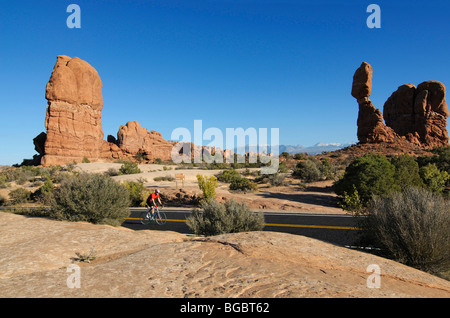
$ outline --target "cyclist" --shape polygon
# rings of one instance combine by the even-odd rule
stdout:
[[[151,208],[151,215],[152,219],[154,217],[155,209],[156,205],[155,200],[158,199],[159,204],[162,205],[160,198],[160,193],[159,189],[155,189],[154,193],[151,193],[147,199],[147,201],[146,202],[148,207]]]

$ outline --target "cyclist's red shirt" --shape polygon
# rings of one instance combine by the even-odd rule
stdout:
[[[151,196],[151,200],[153,200],[157,198],[159,198],[159,194],[155,193],[152,193]]]

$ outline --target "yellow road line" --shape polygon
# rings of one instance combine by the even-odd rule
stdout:
[[[307,228],[311,228],[330,229],[336,229],[355,230],[360,230],[360,229],[355,227],[337,226],[316,225],[311,225],[291,224],[280,224],[266,223],[265,226],[282,227],[288,227]]]
[[[265,223],[265,226],[278,227],[285,227],[308,228],[327,229],[331,229],[352,230],[362,230],[359,228],[353,227],[339,226],[335,226],[315,225],[310,225],[290,224],[283,224]],[[187,220],[175,219],[167,219],[168,222],[187,222]],[[138,218],[125,218],[125,220],[141,220]]]

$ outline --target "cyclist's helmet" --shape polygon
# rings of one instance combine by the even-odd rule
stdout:
[[[159,189],[155,189],[155,193],[160,193],[160,190]]]

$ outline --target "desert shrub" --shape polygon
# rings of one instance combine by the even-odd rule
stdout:
[[[34,200],[38,201],[44,204],[50,204],[53,197],[54,185],[52,181],[48,178],[44,181],[44,182],[42,186],[35,192],[34,192],[32,196]]]
[[[6,176],[2,173],[0,173],[0,188],[8,188],[10,185],[8,181]]]
[[[308,155],[305,153],[298,153],[294,155],[294,159],[299,160],[304,160],[306,159]]]
[[[286,185],[286,180],[285,182],[286,175],[275,173],[277,174],[272,174],[268,176],[268,180],[270,184],[270,185],[275,186],[281,186]]]
[[[308,159],[304,161],[301,161],[297,164],[295,169],[293,173],[293,175],[298,177],[302,179],[307,182],[311,182],[316,181],[322,179],[322,174],[318,166],[315,161],[311,159]]]
[[[154,181],[173,181],[176,179],[172,176],[168,175],[164,176],[158,177],[153,178]]]
[[[334,183],[334,190],[338,195],[343,196],[354,192],[354,187],[355,187],[364,205],[370,200],[373,195],[381,195],[400,190],[400,186],[396,183],[395,178],[396,171],[394,166],[386,156],[369,153],[361,157],[355,159],[346,169],[343,177]]]
[[[283,174],[275,173],[276,174],[263,175],[257,176],[254,180],[255,182],[260,183],[268,183],[272,186],[282,186],[287,184],[285,180],[286,176],[287,175]]]
[[[205,176],[199,175],[195,176],[197,177],[198,185],[203,194],[203,200],[201,201],[206,201],[208,202],[215,199],[216,192],[215,189],[217,186],[217,181],[216,177],[212,176],[208,178]]]
[[[130,181],[125,181],[124,184],[127,189],[128,189],[130,200],[130,206],[135,207],[145,207],[146,203],[146,200],[148,196],[148,192],[142,182]]]
[[[90,163],[90,161],[87,157],[83,157],[82,162],[83,163]]]
[[[2,196],[0,194],[0,206],[1,206],[5,205],[6,201],[6,199]]]
[[[141,171],[138,167],[138,164],[133,162],[127,162],[124,162],[119,170],[120,173],[123,174],[136,174],[141,173]]]
[[[129,193],[126,187],[116,182],[108,176],[97,174],[91,174],[83,173],[64,180],[61,184],[59,188],[54,190],[54,199],[52,202],[52,212],[56,219],[74,221],[84,221],[96,223],[115,225],[120,225],[125,217],[129,215],[128,207],[129,205]]]
[[[15,204],[22,204],[27,202],[31,200],[31,192],[23,188],[17,188],[9,193],[10,198],[12,202],[10,203]]]
[[[406,154],[404,154],[392,158],[391,161],[395,168],[395,174],[394,178],[397,185],[402,188],[409,186],[421,187],[424,185],[419,173],[419,165],[417,161],[412,157]]]
[[[217,180],[221,182],[230,183],[236,179],[240,179],[241,177],[240,173],[234,169],[228,169],[230,170],[225,170],[218,174],[217,176]]]
[[[289,172],[289,169],[286,163],[287,162],[282,161],[284,162],[280,162],[279,164],[278,171],[280,173],[285,173]]]
[[[146,153],[139,151],[134,157],[134,159],[138,161],[140,163],[148,160],[148,157]]]
[[[244,177],[240,177],[242,178],[235,179],[231,182],[229,188],[230,190],[246,192],[254,192],[258,190],[258,187],[256,183]]]
[[[120,173],[117,169],[113,168],[109,168],[105,173],[105,175],[112,176],[110,177],[114,176],[118,176]]]
[[[442,193],[445,188],[447,180],[450,178],[449,174],[445,171],[440,171],[434,163],[430,163],[425,166],[421,167],[419,171],[422,179],[426,187],[430,190],[434,192]]]
[[[204,201],[200,204],[203,211],[196,209],[193,211],[192,216],[188,218],[187,224],[195,234],[209,236],[227,233],[232,233],[252,231],[258,231],[264,229],[264,217],[262,213],[255,213],[250,210],[250,208],[243,203],[238,203],[232,200],[222,204],[214,200]]]
[[[343,210],[349,211],[357,215],[358,215],[363,212],[364,206],[364,204],[354,184],[353,187],[353,191],[350,193],[344,192],[341,203],[339,205]]]
[[[153,162],[155,164],[162,164],[162,159],[159,158],[155,158]]]
[[[424,270],[435,272],[449,268],[450,264],[450,212],[450,201],[446,200],[440,195],[422,188],[407,187],[401,192],[394,192],[384,197],[376,196],[369,202],[367,216],[361,224],[365,229],[366,239],[380,244],[382,249],[388,252],[391,257],[405,264]]]

